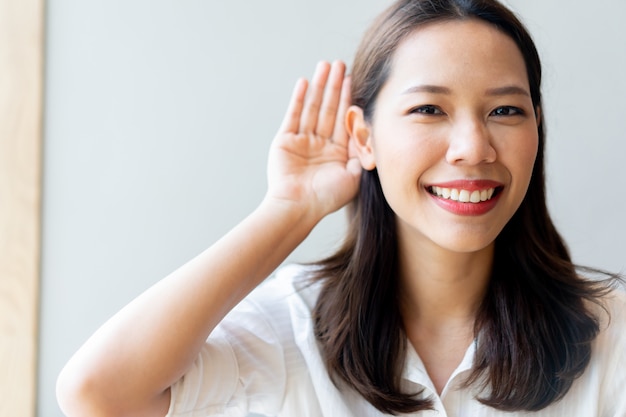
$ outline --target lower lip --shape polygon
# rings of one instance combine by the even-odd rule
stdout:
[[[494,195],[490,200],[474,203],[469,202],[465,203],[449,199],[447,199],[430,194],[430,195],[434,200],[437,205],[447,211],[457,215],[466,216],[479,216],[485,214],[494,208],[498,201],[501,194]]]

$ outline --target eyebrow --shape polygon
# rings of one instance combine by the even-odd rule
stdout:
[[[403,95],[407,94],[422,93],[422,92],[438,94],[451,94],[451,90],[447,87],[432,85],[418,85],[416,86],[412,86],[407,89],[402,93]]]
[[[515,95],[519,95],[530,96],[529,92],[525,89],[521,87],[514,85],[510,85],[508,86],[500,87],[486,90],[486,94],[489,95],[494,96]]]
[[[443,86],[431,85],[425,84],[427,85],[419,85],[410,87],[401,93],[404,95],[409,94],[422,93],[443,94],[448,95],[452,93],[451,89]],[[519,95],[530,96],[529,92],[524,88],[514,85],[510,85],[506,86],[486,90],[486,94],[492,96]]]

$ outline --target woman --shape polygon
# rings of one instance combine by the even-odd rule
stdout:
[[[578,274],[546,210],[543,165],[544,138],[540,89],[541,69],[535,46],[522,25],[508,10],[493,0],[400,0],[383,13],[367,33],[356,55],[351,78],[346,78],[343,63],[320,63],[311,82],[299,81],[270,152],[267,195],[257,209],[218,243],[140,296],[110,320],[75,354],[58,379],[59,400],[66,414],[74,416],[186,416],[227,415],[372,416],[394,414],[477,416],[523,415],[531,411],[543,416],[626,416],[626,372],[625,296],[611,289],[618,276],[592,281]],[[345,243],[335,255],[314,265],[284,267],[274,278],[250,293],[281,263],[323,217],[351,202],[351,223]]]

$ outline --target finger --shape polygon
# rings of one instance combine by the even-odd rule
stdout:
[[[314,133],[317,123],[320,108],[326,84],[330,70],[330,64],[327,62],[319,62],[311,83],[311,87],[305,102],[300,123],[300,131],[306,133]]]
[[[317,134],[324,138],[331,138],[334,130],[338,115],[337,112],[339,107],[342,91],[342,86],[345,74],[345,65],[342,61],[337,61],[332,64],[325,91],[318,119],[317,126],[315,130]]]
[[[280,128],[280,132],[289,133],[297,133],[300,126],[300,121],[308,84],[306,79],[301,78],[297,81],[291,96],[289,104],[284,118]]]
[[[333,141],[339,145],[346,146],[349,139],[349,135],[345,123],[347,111],[351,104],[351,77],[347,75],[343,81],[337,114],[337,120],[334,126],[333,136]]]

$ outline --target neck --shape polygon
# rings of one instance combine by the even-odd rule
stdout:
[[[402,313],[405,321],[426,329],[440,329],[460,326],[466,328],[473,324],[487,287],[492,268],[494,245],[492,244],[478,252],[466,253],[451,252],[433,245],[414,245],[419,247],[400,246],[400,292]]]

